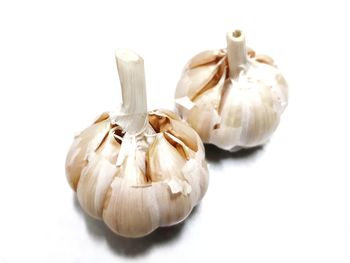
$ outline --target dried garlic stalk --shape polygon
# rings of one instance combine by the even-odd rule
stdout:
[[[246,48],[245,37],[241,30],[227,33],[227,49],[205,51],[192,58],[186,66],[176,90],[176,105],[180,114],[198,133],[204,142],[213,144],[223,149],[233,151],[242,148],[248,148],[264,144],[270,137],[277,127],[282,113],[287,105],[288,97],[287,84],[284,78],[274,65],[270,57],[262,55],[256,55],[254,51]]]
[[[185,219],[202,198],[206,191],[208,183],[208,172],[203,145],[197,133],[172,112],[164,110],[147,111],[144,69],[143,59],[133,52],[126,50],[118,50],[115,55],[121,84],[123,104],[116,114],[104,113],[89,127],[76,136],[68,154],[66,162],[66,174],[71,187],[76,191],[80,204],[85,211],[93,217],[101,219],[116,233],[128,237],[140,237],[148,234],[160,226],[167,226],[175,224]]]

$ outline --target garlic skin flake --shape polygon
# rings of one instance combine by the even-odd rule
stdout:
[[[169,226],[180,222],[186,218],[203,197],[208,187],[208,172],[203,144],[198,134],[174,113],[166,110],[156,110],[147,112],[147,107],[143,59],[136,54],[128,50],[117,50],[116,58],[122,91],[123,104],[116,113],[102,113],[93,124],[76,136],[68,153],[66,161],[66,173],[69,184],[77,194],[80,205],[90,216],[104,221],[111,230],[120,235],[127,237],[141,237],[147,235],[160,226]]]
[[[225,150],[234,151],[244,148],[259,146],[267,142],[279,124],[280,117],[288,103],[288,89],[287,82],[268,56],[262,55],[256,55],[254,51],[246,48],[244,32],[236,30],[227,34],[227,49],[210,50],[199,53],[187,63],[176,89],[175,100],[177,110],[182,117],[198,132],[204,143],[213,144]]]

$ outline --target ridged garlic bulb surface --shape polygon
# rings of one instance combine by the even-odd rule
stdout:
[[[236,30],[227,34],[227,49],[213,50],[204,51],[192,58],[186,65],[181,78],[177,86],[175,97],[176,107],[180,115],[198,132],[204,143],[214,144],[220,148],[233,151],[243,148],[254,147],[266,143],[279,124],[280,117],[288,103],[288,93],[286,80],[274,65],[270,57],[262,55],[256,55],[254,51],[246,48],[245,37],[242,31]]]
[[[174,113],[166,110],[147,111],[143,59],[136,54],[127,50],[119,50],[115,53],[122,90],[123,103],[120,109],[115,113],[102,113],[94,123],[76,136],[70,149],[66,161],[66,173],[69,184],[76,191],[80,205],[90,216],[103,220],[111,230],[120,235],[127,237],[140,237],[148,234],[160,226],[169,226],[184,220],[203,197],[207,189],[208,183],[208,173],[203,144],[198,134]]]

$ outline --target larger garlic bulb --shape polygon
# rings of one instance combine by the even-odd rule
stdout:
[[[76,136],[67,156],[66,165],[66,174],[71,187],[76,191],[80,205],[87,213],[93,217],[101,219],[117,234],[128,237],[141,237],[151,232],[160,226],[169,226],[177,223],[185,219],[202,198],[206,191],[208,183],[208,172],[203,145],[197,133],[172,112],[164,110],[147,111],[143,59],[131,51],[125,50],[120,50],[115,53],[122,90],[123,103],[120,109],[115,113],[104,113],[90,126]]]
[[[262,145],[268,140],[277,127],[282,113],[287,105],[288,95],[286,81],[279,71],[273,64],[273,60],[267,56],[256,56],[253,50],[246,50],[245,37],[242,31],[237,30],[227,34],[227,49],[205,51],[192,58],[188,63],[178,84],[175,96],[177,109],[181,116],[197,131],[204,142],[213,144],[225,150],[234,150]]]

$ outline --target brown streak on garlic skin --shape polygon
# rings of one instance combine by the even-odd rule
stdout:
[[[121,138],[123,138],[124,134],[125,134],[119,126],[116,126],[114,131],[115,137],[115,138],[120,145],[122,142]]]
[[[188,133],[184,133],[183,130],[178,129],[178,130],[174,129],[173,125],[177,122],[179,125],[184,126],[180,128],[186,129],[186,125],[188,129],[189,128],[186,124],[180,121],[175,120],[171,121],[172,120],[168,117],[162,116],[154,114],[150,114],[152,115],[149,115],[149,122],[150,124],[156,132],[167,132],[173,135],[181,140],[190,148],[194,151],[196,152],[198,149],[196,141],[193,139],[195,135]]]
[[[108,117],[110,117],[108,112],[104,112],[100,115],[99,115],[93,123],[94,124],[104,121],[108,119],[110,118]]]
[[[164,135],[166,139],[179,153],[184,159],[189,160],[189,156],[187,156],[187,155],[182,146],[183,145],[181,145],[175,141],[168,135],[165,132]]]
[[[274,62],[272,58],[266,55],[257,55],[255,58],[255,60],[261,63],[263,63],[274,66]]]
[[[149,118],[149,122],[154,130],[157,132],[163,132],[165,128],[166,129],[169,129],[170,124],[170,120],[167,118],[163,116],[155,115],[150,115]]]
[[[256,54],[255,53],[255,52],[252,48],[248,47],[247,48],[247,54],[250,58],[254,58]]]
[[[224,49],[219,49],[221,50],[210,50],[204,51],[198,54],[194,57],[193,57],[188,65],[188,68],[191,69],[202,66],[219,63],[221,59],[225,56],[225,52],[226,53]]]
[[[216,72],[213,77],[209,80],[209,82],[200,89],[195,95],[190,98],[193,102],[194,101],[200,96],[208,90],[217,85],[221,78],[221,76],[223,73],[225,69],[225,65],[221,61],[217,61],[219,62],[215,62],[220,64],[217,68]]]

